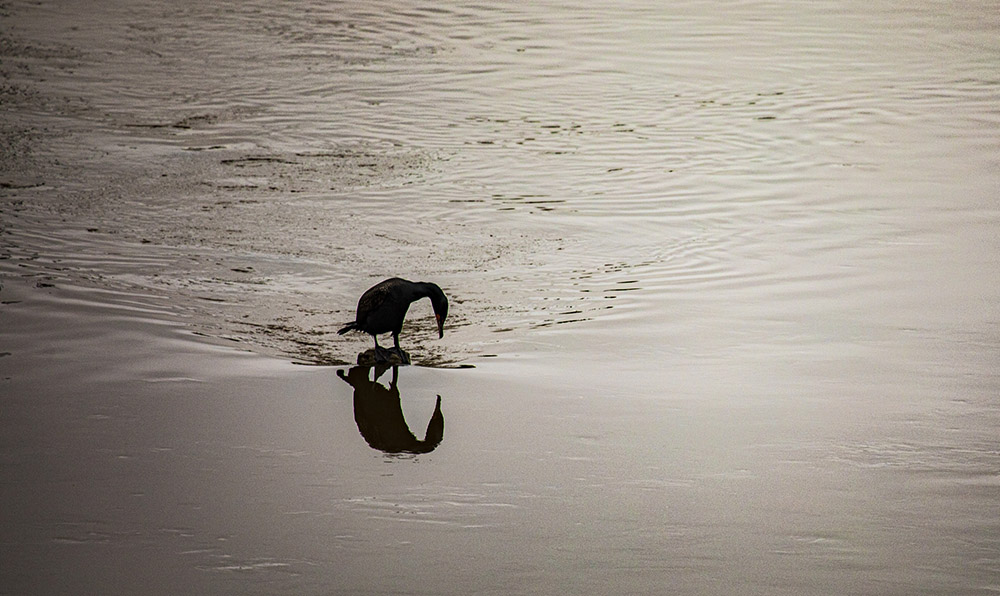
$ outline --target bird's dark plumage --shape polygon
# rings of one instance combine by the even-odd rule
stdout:
[[[411,303],[425,297],[430,298],[438,325],[439,337],[443,337],[443,326],[448,310],[448,300],[438,285],[427,282],[413,282],[398,278],[392,278],[381,282],[364,292],[358,303],[356,319],[339,330],[339,335],[353,330],[362,331],[375,337],[376,358],[382,350],[378,344],[376,335],[384,333],[392,333],[396,351],[401,353],[398,336],[401,330],[406,313]]]

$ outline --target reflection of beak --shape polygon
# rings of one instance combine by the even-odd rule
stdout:
[[[434,315],[436,319],[439,332],[439,339],[444,337],[443,336],[443,320],[441,316],[437,314]]]

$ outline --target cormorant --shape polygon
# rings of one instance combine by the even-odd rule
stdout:
[[[448,309],[448,301],[440,287],[433,283],[425,282],[413,282],[398,278],[391,278],[377,284],[366,291],[359,299],[355,321],[349,323],[337,332],[342,335],[352,330],[361,331],[372,335],[375,342],[375,357],[385,359],[385,349],[378,345],[377,334],[392,333],[396,353],[406,362],[408,359],[399,347],[399,336],[408,307],[413,302],[425,297],[430,298],[437,322],[439,337],[443,337],[443,327]]]

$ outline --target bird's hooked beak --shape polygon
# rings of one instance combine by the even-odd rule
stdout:
[[[443,337],[443,329],[444,321],[440,314],[435,314],[435,316],[439,332],[439,339]]]

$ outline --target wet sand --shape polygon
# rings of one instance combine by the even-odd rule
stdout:
[[[1000,290],[997,189],[1000,134],[997,28],[988,3],[949,7],[860,2],[837,7],[740,3],[727,12],[695,0],[670,5],[428,7],[403,1],[376,11],[363,3],[9,3],[0,6],[11,27],[1,32],[0,273],[0,593],[464,594],[639,593],[720,594],[984,594],[996,592],[999,564]],[[391,274],[441,283],[452,302],[444,338],[438,341],[427,301],[413,305],[402,337],[415,365],[381,372],[351,368],[371,339],[336,335],[367,286]]]

